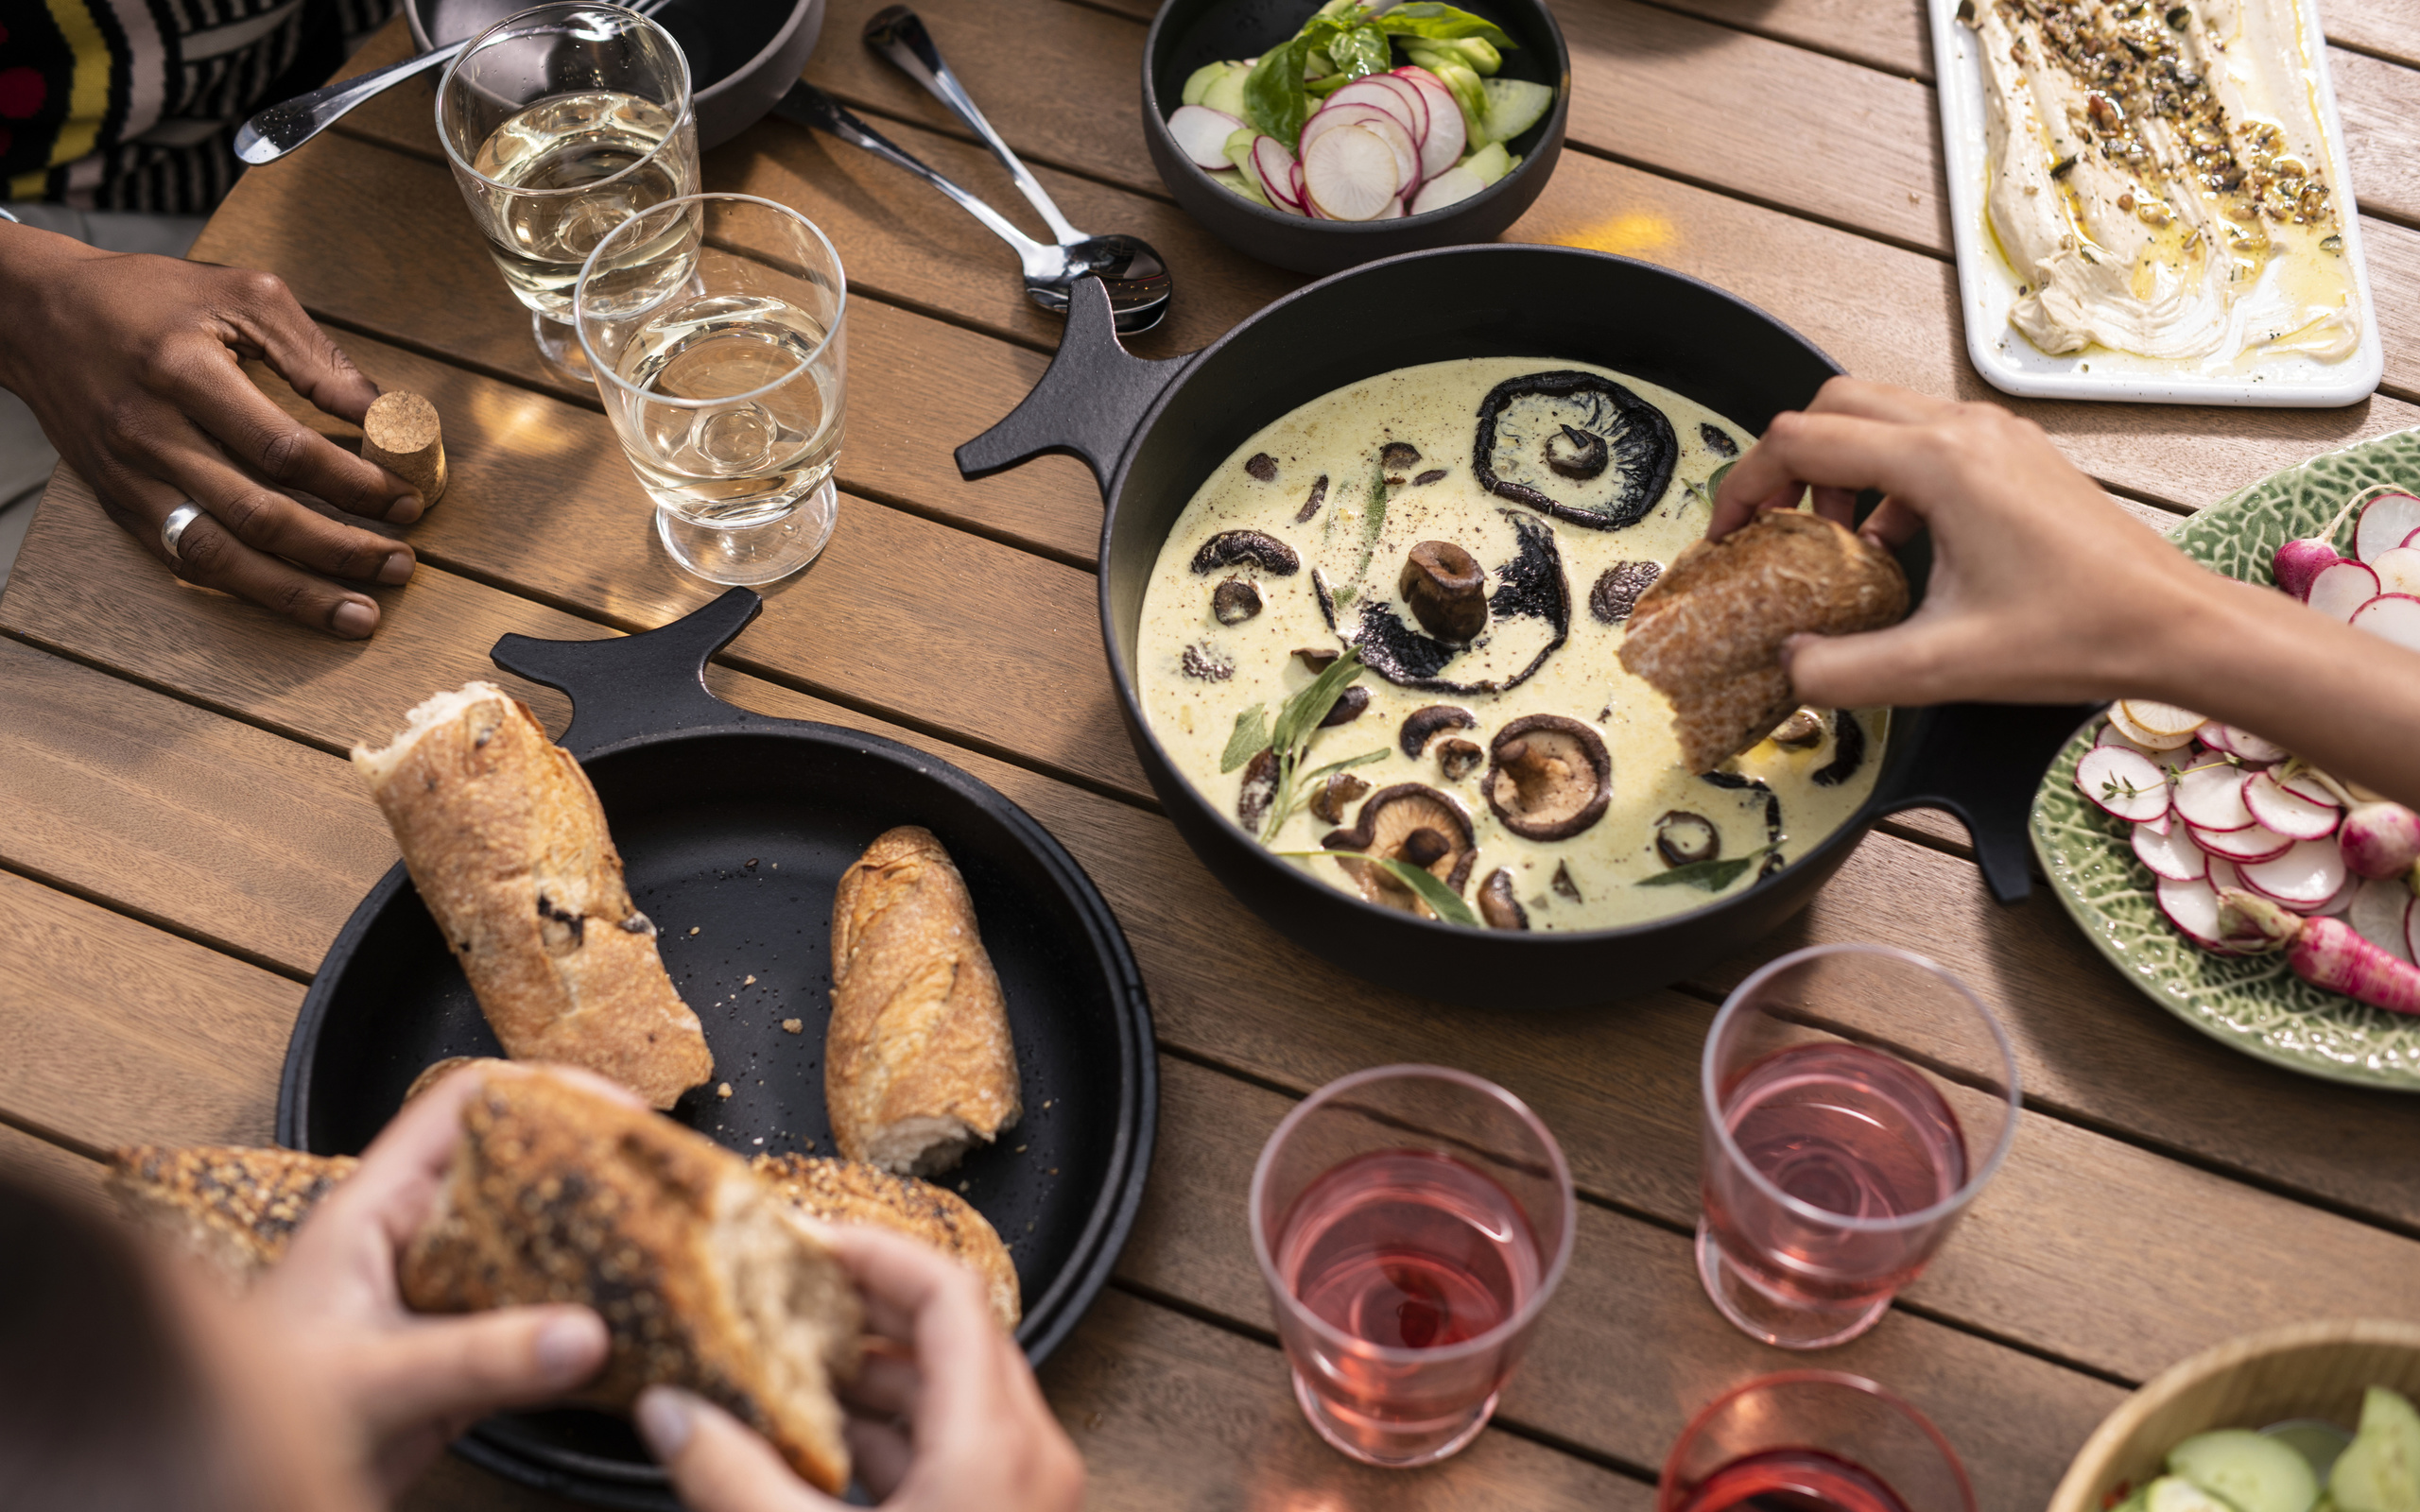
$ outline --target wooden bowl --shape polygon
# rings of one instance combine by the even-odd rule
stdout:
[[[2173,1366],[2140,1388],[2101,1423],[2070,1466],[2053,1496],[2047,1512],[2100,1512],[2110,1492],[2123,1484],[2139,1485],[2160,1473],[2169,1449],[2193,1434],[2223,1427],[2259,1428],[2281,1420],[2316,1418],[2351,1428],[2357,1425],[2364,1388],[2379,1384],[2420,1399],[2420,1324],[2377,1320],[2299,1323],[2253,1333],[2214,1347]]]

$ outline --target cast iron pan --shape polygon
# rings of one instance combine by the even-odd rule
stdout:
[[[686,1095],[672,1115],[744,1154],[805,1148],[832,1153],[820,1063],[828,1013],[830,902],[840,873],[882,830],[906,822],[931,828],[962,870],[1009,1004],[1026,1110],[1021,1123],[946,1178],[993,1222],[1015,1258],[1026,1307],[1018,1341],[1037,1363],[1066,1336],[1104,1283],[1133,1220],[1150,1163],[1157,1113],[1153,1031],[1143,984],[1116,921],[1082,869],[1035,820],[997,792],[932,756],[869,733],[740,712],[704,691],[703,663],[759,611],[758,595],[737,588],[677,623],[631,638],[574,643],[505,636],[493,652],[496,664],[572,695],[576,720],[562,737],[596,783],[638,905],[660,925],[664,962],[685,1001],[700,1013],[730,1100],[706,1088]],[[446,1056],[500,1054],[457,964],[399,864],[368,894],[332,947],[298,1017],[284,1072],[277,1132],[281,1144],[321,1153],[356,1153],[391,1116],[419,1070]],[[456,1444],[465,1457],[521,1482],[611,1507],[676,1509],[665,1480],[624,1422],[601,1414],[567,1411],[495,1417]]]
[[[754,124],[801,76],[820,36],[827,0],[673,0],[655,19],[676,40],[690,66],[700,150],[711,149]],[[465,40],[543,0],[410,0],[404,9],[417,51]]]
[[[1264,308],[1198,354],[1140,360],[1118,347],[1098,283],[1078,286],[1060,350],[1036,389],[996,426],[957,451],[961,474],[977,479],[1044,454],[1075,455],[1091,468],[1108,503],[1100,554],[1100,615],[1113,682],[1138,758],[1171,819],[1214,874],[1275,929],[1349,971],[1407,992],[1477,1006],[1554,1008],[1601,1003],[1671,983],[1749,945],[1806,905],[1877,818],[1905,808],[1939,806],[1966,822],[1989,889],[2005,903],[2030,891],[2026,818],[2042,771],[2089,710],[1971,704],[1893,712],[1874,795],[1851,822],[1775,874],[1691,912],[1641,925],[1592,932],[1517,933],[1458,928],[1362,902],[1272,856],[1178,774],[1143,717],[1134,688],[1133,657],[1145,588],[1168,531],[1203,479],[1254,431],[1302,404],[1347,384],[1403,367],[1454,358],[1512,355],[1591,362],[1672,388],[1759,434],[1781,410],[1803,407],[1840,367],[1793,330],[1741,300],[1690,277],[1623,257],[1550,246],[1488,245],[1409,253],[1330,276]],[[1900,556],[1920,597],[1930,561],[1922,539]]]

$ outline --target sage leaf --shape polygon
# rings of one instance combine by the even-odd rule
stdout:
[[[1301,780],[1305,784],[1340,772],[1385,759],[1389,752],[1388,747],[1380,747],[1348,758],[1328,764],[1304,774]]]
[[[1265,705],[1256,703],[1236,715],[1231,736],[1222,753],[1219,769],[1222,774],[1232,772],[1249,761],[1257,751],[1270,745]]]
[[[1693,885],[1710,893],[1720,892],[1731,885],[1765,854],[1777,848],[1770,844],[1737,857],[1704,861],[1686,864],[1640,880],[1636,886]]]
[[[1357,859],[1383,868],[1406,885],[1443,921],[1470,928],[1480,928],[1480,920],[1468,902],[1427,869],[1391,858],[1363,855],[1357,852],[1323,850],[1271,852],[1281,856],[1312,858]]]
[[[1426,0],[1399,5],[1375,18],[1375,25],[1392,36],[1417,36],[1434,40],[1457,40],[1469,37],[1480,38],[1500,49],[1517,49],[1519,44],[1494,23],[1452,6]]]
[[[1709,474],[1701,487],[1709,507],[1715,505],[1720,485],[1730,471],[1737,465],[1738,457],[1721,463]]]
[[[1345,689],[1366,669],[1357,647],[1347,647],[1338,659],[1288,699],[1280,712],[1269,743],[1274,747],[1282,760],[1299,756],[1299,750],[1334,707]]]

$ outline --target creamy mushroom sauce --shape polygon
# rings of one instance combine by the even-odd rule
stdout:
[[[1360,716],[1314,735],[1304,769],[1383,747],[1385,758],[1351,771],[1377,789],[1416,782],[1450,795],[1473,821],[1477,856],[1462,893],[1471,902],[1496,867],[1511,868],[1530,929],[1572,930],[1615,927],[1694,909],[1717,897],[1694,885],[1637,886],[1667,868],[1654,845],[1657,819],[1675,809],[1703,816],[1720,832],[1720,857],[1741,857],[1768,844],[1766,793],[1717,785],[1682,768],[1667,701],[1616,660],[1626,623],[1606,625],[1590,610],[1589,593],[1602,573],[1623,560],[1667,564],[1706,528],[1705,478],[1725,460],[1703,427],[1744,449],[1752,434],[1672,391],[1602,369],[1549,357],[1454,360],[1394,370],[1325,394],[1268,425],[1234,451],[1190,501],[1161,551],[1145,598],[1135,668],[1147,718],[1178,769],[1233,822],[1244,772],[1219,770],[1238,714],[1259,703],[1270,716],[1312,678],[1296,648],[1341,649],[1314,595],[1315,566],[1340,589],[1358,558],[1378,457],[1386,442],[1409,442],[1422,460],[1395,472],[1363,582],[1417,629],[1395,586],[1410,547],[1428,539],[1461,543],[1488,572],[1491,590],[1515,549],[1514,514],[1546,526],[1559,550],[1571,608],[1570,637],[1531,679],[1501,692],[1461,695],[1398,686],[1367,670],[1355,684],[1373,696]],[[1647,516],[1625,529],[1599,530],[1552,520],[1482,490],[1472,477],[1475,417],[1484,395],[1503,380],[1556,369],[1608,376],[1665,413],[1680,445],[1670,482]],[[1485,747],[1508,721],[1535,713],[1573,717],[1599,733],[1612,759],[1612,802],[1596,825],[1564,842],[1534,841],[1511,833],[1482,794],[1488,765],[1450,782],[1441,769],[1436,747],[1456,735]],[[1888,711],[1858,713],[1866,759],[1845,782],[1825,787],[1811,779],[1838,754],[1835,733],[1808,751],[1761,743],[1724,768],[1767,783],[1781,806],[1783,857],[1794,860],[1848,819],[1871,792],[1880,762]],[[1498,619],[1441,675],[1465,683],[1520,669],[1551,635],[1537,620]],[[1302,564],[1290,576],[1244,566],[1195,574],[1191,561],[1210,538],[1234,529],[1260,530],[1292,546]],[[1470,710],[1478,728],[1443,732],[1416,761],[1403,754],[1398,736],[1406,714],[1439,702]],[[1299,807],[1270,839],[1272,850],[1307,850],[1357,817],[1366,796],[1344,806],[1341,827]],[[1214,617],[1212,593],[1229,576],[1252,581],[1263,601],[1259,614],[1229,627]],[[1348,893],[1360,888],[1335,862],[1314,857],[1292,862]],[[1322,506],[1305,522],[1296,519],[1321,475],[1329,481]],[[1264,453],[1276,463],[1271,480],[1254,478],[1245,464]],[[1744,891],[1758,873],[1753,867],[1720,896]],[[1410,480],[1441,468],[1446,475],[1424,486]]]

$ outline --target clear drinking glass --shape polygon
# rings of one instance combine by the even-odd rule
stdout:
[[[1788,1507],[1806,1512],[1975,1512],[1967,1475],[1945,1437],[1920,1412],[1866,1379],[1832,1371],[1802,1370],[1765,1376],[1736,1387],[1703,1410],[1677,1440],[1662,1471],[1656,1512],[1749,1512],[1767,1507]]]
[[[457,180],[508,286],[529,310],[539,352],[559,370],[585,383],[590,373],[571,328],[574,287],[585,259],[604,235],[636,211],[696,192],[700,180],[688,65],[678,44],[657,23],[618,6],[580,1],[539,6],[506,18],[480,35],[446,68],[437,92],[436,121]]]
[[[2018,1070],[2002,1026],[1974,993],[1928,959],[1893,948],[1841,943],[1806,949],[1772,961],[1732,992],[1708,1035],[1702,1068],[1703,1211],[1696,1238],[1700,1276],[1719,1310],[1754,1338],[1788,1349],[1817,1349],[1854,1339],[1878,1320],[1895,1293],[1918,1275],[2002,1160],[2017,1125]],[[1895,1038],[1926,1046],[1929,1062],[1955,1069],[1964,1086],[1885,1052],[1826,1034],[1817,1024],[1879,1020],[1905,1031]]]
[[[1481,1431],[1570,1255],[1574,1224],[1573,1183],[1558,1143],[1524,1103],[1495,1084],[1452,1069],[1405,1064],[1364,1071],[1323,1087],[1284,1119],[1258,1159],[1249,1198],[1252,1235],[1303,1409],[1317,1432],[1346,1455],[1376,1466],[1406,1467],[1434,1463],[1461,1450]]]
[[[832,477],[842,438],[845,409],[844,273],[831,244],[810,221],[774,201],[738,195],[704,195],[668,201],[630,217],[596,245],[579,282],[574,306],[578,328],[606,409],[634,472],[657,506],[658,537],[682,567],[725,584],[762,584],[787,576],[813,560],[828,540],[838,511]]]

